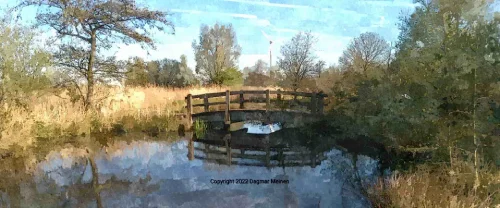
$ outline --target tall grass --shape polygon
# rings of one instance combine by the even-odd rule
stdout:
[[[122,92],[144,92],[145,98],[139,109],[125,105],[121,105],[119,109],[105,112],[98,108],[86,113],[80,102],[72,103],[69,96],[66,91],[56,94],[46,94],[43,96],[34,96],[25,102],[29,105],[25,107],[15,106],[4,106],[1,112],[7,112],[7,116],[1,122],[0,145],[0,149],[7,148],[14,144],[18,144],[22,146],[30,145],[34,142],[36,137],[54,137],[73,134],[78,135],[85,133],[90,129],[100,130],[112,128],[116,123],[120,123],[127,127],[138,126],[140,127],[145,125],[134,125],[138,123],[151,123],[157,121],[166,122],[169,118],[173,119],[175,115],[184,112],[185,103],[184,98],[189,94],[199,94],[224,91],[229,90],[261,90],[265,88],[253,87],[239,87],[235,88],[219,87],[201,87],[179,88],[147,87],[126,87],[123,89],[112,87],[96,86],[95,93],[96,106],[99,106],[107,98]],[[166,125],[163,124],[158,126],[164,127]],[[171,125],[172,129],[178,128]]]
[[[438,208],[442,207],[455,208],[487,208],[499,203],[498,199],[500,187],[500,175],[493,175],[499,171],[483,171],[484,185],[481,190],[473,190],[474,179],[470,165],[464,164],[460,173],[456,168],[452,169],[448,167],[433,167],[429,165],[422,165],[415,171],[401,174],[399,173],[394,174],[388,179],[382,180],[368,191],[371,202],[374,207],[416,208],[421,207]]]

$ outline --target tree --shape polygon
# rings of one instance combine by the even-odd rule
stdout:
[[[37,24],[39,26],[46,25],[53,29],[57,32],[59,38],[69,37],[86,44],[86,48],[82,49],[75,47],[66,47],[62,52],[76,53],[80,55],[86,55],[86,63],[80,63],[78,70],[83,66],[86,70],[84,75],[86,79],[86,95],[83,97],[85,109],[87,110],[92,106],[93,89],[96,79],[94,75],[96,68],[96,59],[98,51],[102,48],[110,48],[114,42],[122,41],[127,44],[136,42],[146,46],[150,46],[154,48],[154,42],[150,35],[149,29],[153,28],[164,31],[164,27],[173,27],[172,23],[166,19],[166,13],[159,11],[152,11],[147,8],[137,6],[134,0],[84,0],[78,1],[56,0],[21,0],[20,4],[13,9],[16,10],[31,6],[37,6],[40,8],[36,14]],[[75,48],[77,51],[71,52],[69,51]]]
[[[235,67],[238,58],[240,54],[241,49],[237,42],[236,36],[233,28],[231,24],[227,25],[219,25],[217,22],[213,27],[203,26],[201,28],[198,43],[194,39],[192,46],[194,50],[196,63],[196,73],[201,74],[207,83],[212,84],[220,85],[224,83],[223,76],[225,70]]]
[[[46,77],[42,71],[45,68],[49,67],[52,58],[49,52],[43,48],[37,46],[35,37],[38,33],[25,26],[16,26],[6,21],[0,21],[0,107],[4,104],[15,104],[26,105],[26,99],[36,91],[39,93],[44,88],[50,86],[50,80]]]
[[[185,55],[181,55],[180,60],[181,60],[179,68],[180,73],[177,77],[179,81],[178,82],[180,87],[189,86],[198,84],[198,81],[194,75],[192,69],[187,66],[187,59]]]
[[[317,62],[314,66],[314,72],[318,79],[319,77],[320,79],[322,72],[323,74],[324,69],[326,65],[326,62],[321,60]]]
[[[380,65],[386,63],[388,55],[390,52],[390,48],[388,44],[382,37],[375,33],[367,32],[368,33],[363,33],[358,37],[351,41],[347,49],[343,53],[339,60],[340,65],[345,69],[349,69],[360,70],[366,72],[368,68]]]
[[[257,61],[253,67],[254,71],[258,73],[264,74],[266,73],[266,69],[268,64],[264,61],[260,59],[258,60]]]
[[[316,41],[313,35],[309,32],[304,33],[299,31],[291,40],[281,47],[281,54],[283,57],[278,58],[278,64],[279,68],[284,74],[288,84],[292,89],[293,91],[297,91],[300,87],[300,83],[305,79],[309,77],[314,74],[316,65],[315,60],[316,58],[313,53],[313,46]]]
[[[221,77],[223,81],[223,83],[222,84],[226,86],[241,86],[243,83],[243,78],[242,74],[238,69],[234,68],[230,68],[226,70],[224,70],[222,75]]]
[[[272,82],[271,78],[267,75],[266,76],[267,67],[267,63],[260,59],[258,60],[257,60],[253,67],[249,68],[250,67],[246,67],[247,71],[247,76],[244,77],[244,85],[249,86],[268,86],[272,84],[271,82]],[[244,72],[245,74],[245,69]]]
[[[152,61],[147,64],[147,71],[149,75],[149,83],[160,86],[181,87],[197,84],[197,81],[191,69],[187,65],[187,61],[185,55],[181,55],[180,61],[172,59],[165,59]]]
[[[127,61],[126,68],[127,71],[126,76],[126,80],[125,84],[127,85],[136,86],[146,86],[149,82],[148,71],[147,73],[146,67],[146,63],[143,59],[138,57],[134,57],[133,59]]]
[[[273,83],[272,82],[270,77],[262,73],[256,72],[250,72],[246,78],[244,80],[244,85],[247,86],[260,86],[258,87],[264,86],[268,86]]]

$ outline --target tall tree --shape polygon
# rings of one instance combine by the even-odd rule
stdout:
[[[201,74],[207,83],[219,85],[223,84],[224,71],[231,68],[234,68],[239,57],[241,49],[237,42],[235,32],[231,24],[227,25],[220,25],[217,23],[212,27],[204,25],[201,28],[198,42],[194,39],[192,46],[194,50],[196,63],[196,73]]]
[[[307,78],[314,74],[315,70],[316,62],[315,64],[316,57],[313,52],[313,47],[317,39],[309,32],[298,32],[291,40],[281,47],[281,53],[282,57],[278,58],[278,65],[281,71],[282,71],[292,90],[297,91],[300,87],[301,82]]]
[[[347,49],[343,53],[339,60],[340,65],[345,69],[350,69],[361,70],[366,72],[368,68],[376,66],[384,63],[387,59],[390,48],[387,42],[379,35],[375,33],[370,32],[366,32],[361,34],[360,36],[351,41]]]
[[[145,46],[150,46],[154,47],[154,42],[151,36],[150,29],[164,30],[166,26],[173,28],[173,24],[166,19],[166,13],[161,11],[154,11],[147,8],[138,6],[134,0],[25,0],[21,0],[20,4],[13,9],[16,10],[31,6],[39,6],[36,16],[38,26],[45,25],[55,30],[60,38],[67,37],[80,41],[86,45],[85,51],[87,63],[83,65],[86,69],[85,76],[87,84],[86,93],[84,100],[85,109],[88,110],[92,106],[93,89],[96,79],[94,75],[96,68],[95,64],[98,51],[102,48],[111,48],[112,44],[119,41],[126,43],[139,43]],[[78,49],[78,53],[83,52]]]

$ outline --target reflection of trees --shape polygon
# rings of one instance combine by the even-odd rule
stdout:
[[[33,171],[26,169],[30,162],[34,157],[39,163],[44,156],[40,156],[38,149],[42,154],[47,155],[49,151],[45,148],[49,148],[53,151],[59,151],[63,149],[63,145],[57,145],[52,143],[42,144],[36,148],[27,149],[23,149],[19,147],[12,147],[7,154],[1,154],[0,165],[0,207],[22,207],[28,205],[36,205],[42,207],[84,207],[93,206],[94,202],[99,207],[104,207],[101,193],[108,191],[112,193],[129,194],[131,193],[136,196],[145,196],[159,189],[159,185],[150,185],[151,177],[148,176],[135,182],[127,179],[118,179],[115,175],[104,182],[99,183],[99,171],[96,163],[97,157],[97,153],[102,151],[102,144],[92,138],[88,138],[85,142],[73,143],[81,149],[87,149],[86,155],[68,155],[75,161],[71,168],[67,168],[59,167],[50,171],[44,171],[40,169]],[[50,175],[63,178],[69,181],[68,185],[59,186],[55,178]],[[86,170],[90,170],[91,176],[90,181],[85,181],[85,175],[90,173]],[[5,193],[7,197],[2,198],[1,193]],[[35,173],[36,175],[39,180],[35,180]],[[131,179],[137,178],[132,175]]]

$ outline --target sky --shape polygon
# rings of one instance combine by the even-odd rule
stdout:
[[[399,33],[397,25],[400,15],[410,15],[418,4],[413,4],[411,0],[269,0],[142,0],[141,3],[147,5],[153,9],[166,11],[170,13],[169,18],[175,26],[175,34],[161,33],[155,33],[154,38],[157,42],[157,50],[144,51],[138,44],[127,45],[119,44],[107,53],[116,55],[121,60],[134,56],[142,57],[147,60],[167,58],[178,59],[184,53],[188,59],[188,66],[194,69],[196,64],[194,60],[194,53],[191,45],[194,39],[198,39],[201,25],[232,24],[235,30],[238,43],[242,49],[238,64],[240,69],[253,65],[259,58],[269,63],[269,42],[262,32],[267,34],[273,41],[272,50],[274,66],[279,55],[280,47],[300,31],[311,31],[318,41],[315,46],[315,54],[329,65],[337,63],[338,59],[351,40],[364,32],[376,32],[388,41],[395,42]],[[33,18],[35,10],[24,10],[23,15],[25,22]],[[0,4],[7,2],[12,5],[15,0],[0,0]]]

